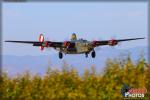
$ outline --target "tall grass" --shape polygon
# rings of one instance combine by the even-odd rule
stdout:
[[[44,76],[45,77],[42,77],[38,75],[33,76],[28,72],[25,73],[21,75],[17,75],[16,77],[11,78],[5,73],[1,76],[0,81],[0,100],[114,100],[119,99],[117,100],[123,99],[123,97],[120,92],[123,85],[123,84],[127,84],[135,88],[143,88],[143,87],[147,88],[148,93],[145,97],[145,99],[149,99],[150,100],[150,67],[143,58],[139,59],[139,60],[136,64],[132,62],[132,60],[128,57],[127,59],[123,61],[117,60],[108,60],[105,69],[102,74],[100,73],[96,73],[95,67],[91,67],[91,70],[85,70],[83,75],[79,75],[76,69],[69,69],[63,65],[64,66],[62,70],[56,70],[48,69]]]

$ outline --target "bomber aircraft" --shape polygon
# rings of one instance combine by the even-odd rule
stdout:
[[[115,39],[105,40],[97,41],[93,40],[95,41],[90,41],[83,39],[77,39],[77,37],[75,33],[73,33],[71,37],[71,40],[67,41],[60,42],[48,41],[44,41],[44,37],[43,34],[40,34],[39,39],[39,41],[16,41],[8,40],[4,42],[8,42],[21,43],[32,44],[34,46],[39,46],[41,50],[44,50],[44,47],[48,48],[51,47],[49,48],[53,48],[58,51],[59,51],[59,58],[62,59],[63,57],[63,53],[66,54],[85,54],[85,55],[87,58],[89,53],[91,53],[92,58],[95,58],[96,56],[96,54],[94,48],[96,48],[96,47],[105,45],[114,46],[118,44],[120,42],[128,41],[132,40],[145,39],[143,38],[137,38],[121,39]]]

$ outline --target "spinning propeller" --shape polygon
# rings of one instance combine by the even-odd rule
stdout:
[[[40,34],[39,38],[39,42],[41,42],[40,50],[43,51],[44,49],[44,47],[48,47],[49,46],[49,42],[48,41],[44,41],[44,37],[43,34]]]

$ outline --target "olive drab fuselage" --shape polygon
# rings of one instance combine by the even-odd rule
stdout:
[[[54,48],[57,50],[63,53],[68,54],[77,54],[88,53],[92,51],[94,49],[91,42],[86,40],[80,39],[79,40],[75,40],[67,41],[73,45],[70,45],[70,46],[63,48]]]

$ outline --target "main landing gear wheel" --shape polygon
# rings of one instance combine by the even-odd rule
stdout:
[[[63,55],[60,51],[59,53],[59,58],[62,59],[63,57]]]
[[[88,53],[85,53],[85,57],[87,58],[88,57]]]
[[[92,58],[95,58],[96,56],[95,50],[94,52],[93,50],[91,54]]]

